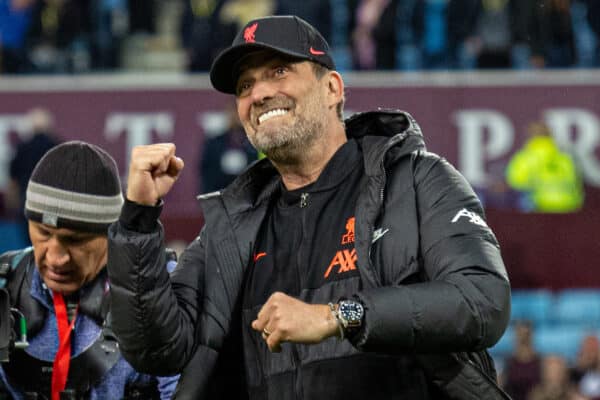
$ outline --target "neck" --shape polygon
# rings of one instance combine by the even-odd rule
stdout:
[[[294,190],[310,184],[316,181],[328,163],[337,151],[347,140],[344,130],[340,134],[327,136],[313,144],[309,148],[303,149],[301,154],[295,159],[288,162],[272,162],[281,176],[284,184],[287,190]]]

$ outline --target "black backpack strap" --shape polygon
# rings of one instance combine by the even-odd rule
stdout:
[[[11,295],[8,289],[8,284],[15,274],[13,273],[20,265],[27,255],[32,251],[32,247],[24,249],[6,252],[0,255],[0,346],[0,362],[5,363],[9,361],[10,357],[10,350],[16,337],[13,332],[14,323],[14,319],[11,314],[11,309],[13,306],[11,299]]]
[[[99,383],[104,375],[116,364],[120,357],[120,353],[117,342],[109,327],[105,327],[95,342],[82,353],[71,359],[66,388],[77,394],[77,396],[88,393],[91,388]],[[11,362],[4,365],[4,369],[11,383],[25,392],[37,393],[43,396],[49,396],[51,385],[53,362],[41,360],[24,351],[16,351],[11,354]]]
[[[82,353],[71,359],[71,363],[67,383],[67,388],[73,388],[79,393],[87,393],[90,388],[100,383],[103,377],[118,361],[121,355],[116,338],[109,327],[105,324],[99,337],[91,346]]]
[[[16,270],[19,265],[26,255],[33,250],[32,246],[24,249],[6,252],[0,255],[0,288],[6,287],[7,283],[11,276],[13,271]]]
[[[11,320],[10,305],[10,297],[6,288],[0,288],[0,362],[4,363],[9,361],[10,348],[11,342],[11,336],[13,324]]]

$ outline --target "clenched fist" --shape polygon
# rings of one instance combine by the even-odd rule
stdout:
[[[269,298],[259,312],[256,319],[251,324],[252,328],[261,333],[269,348],[273,352],[281,352],[281,344],[285,342],[308,344],[315,344],[333,336],[338,336],[339,330],[338,323],[327,305],[321,304],[308,304],[281,292],[274,292]]]
[[[175,155],[176,148],[174,144],[170,143],[159,143],[150,145],[138,146],[134,147],[131,154],[127,190],[127,199],[139,204],[152,206],[156,205],[158,201],[168,193],[177,179],[184,166],[184,161]]]

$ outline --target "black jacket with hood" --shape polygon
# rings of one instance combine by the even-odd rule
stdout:
[[[354,344],[360,351],[407,355],[417,359],[426,376],[451,399],[505,399],[494,383],[493,366],[484,350],[497,342],[507,326],[510,312],[510,287],[496,238],[484,220],[482,207],[466,180],[444,159],[426,151],[419,127],[411,116],[401,111],[381,110],[355,115],[346,121],[347,136],[357,140],[364,154],[365,176],[356,207],[355,243],[363,289],[357,295],[366,308],[364,326]],[[269,199],[278,186],[279,175],[267,159],[253,165],[222,192],[201,196],[205,219],[204,228],[183,254],[170,279],[163,266],[163,230],[158,220],[161,207],[146,207],[126,202],[120,218],[109,230],[109,271],[114,330],[120,342],[123,355],[139,371],[162,375],[182,373],[176,395],[177,399],[226,398],[223,389],[233,398],[241,398],[244,388],[239,334],[239,311],[244,272],[250,260],[256,236],[268,208]],[[372,251],[372,236],[377,227],[388,229],[386,246],[380,239],[376,251]]]

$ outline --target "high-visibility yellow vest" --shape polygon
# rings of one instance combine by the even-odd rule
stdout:
[[[536,136],[529,140],[524,147],[515,154],[507,166],[506,176],[508,184],[514,189],[528,193],[535,211],[544,212],[554,212],[559,213],[576,211],[583,205],[584,195],[582,183],[574,161],[568,154],[561,152],[551,137],[547,136]]]

